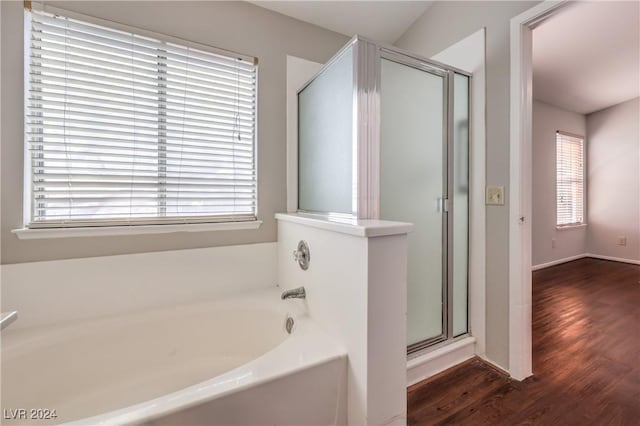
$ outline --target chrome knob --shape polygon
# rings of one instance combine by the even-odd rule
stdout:
[[[293,250],[293,255],[294,261],[298,262],[299,266],[304,270],[308,270],[310,259],[310,253],[308,244],[303,239],[298,243],[297,250]]]

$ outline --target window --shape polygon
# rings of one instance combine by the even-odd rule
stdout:
[[[25,57],[27,76],[25,133],[28,151],[27,174],[31,180],[27,194],[28,228],[53,227],[239,221],[256,219],[257,189],[255,143],[257,64],[253,58],[166,38],[160,39],[36,10],[30,12],[29,47]]]
[[[584,220],[584,141],[583,137],[557,131],[556,136],[556,186],[557,208],[557,226],[566,226],[582,224]]]

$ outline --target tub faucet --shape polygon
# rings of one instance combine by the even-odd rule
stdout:
[[[1,313],[0,316],[0,329],[3,329],[7,327],[13,322],[17,319],[18,315],[17,311],[10,311],[12,312],[5,313]]]
[[[293,289],[284,291],[282,294],[281,299],[285,299],[296,298],[303,299],[306,297],[306,293],[304,287],[300,287]]]

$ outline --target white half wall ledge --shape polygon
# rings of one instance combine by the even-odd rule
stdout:
[[[406,234],[412,231],[415,226],[411,223],[379,220],[367,220],[336,218],[319,214],[295,213],[277,213],[274,217],[278,220],[299,224],[326,230],[365,238],[395,235]]]
[[[347,382],[348,418],[347,424],[372,425],[406,424],[406,330],[407,232],[412,228],[410,224],[380,221],[352,221],[345,223],[301,214],[277,214],[278,284],[282,290],[303,286],[307,295],[304,302],[311,318],[319,324],[345,348],[348,354]],[[307,240],[312,254],[308,270],[302,270],[290,255],[300,240]]]

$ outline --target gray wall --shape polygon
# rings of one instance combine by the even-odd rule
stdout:
[[[586,119],[584,115],[568,111],[552,105],[538,101],[533,102],[533,161],[532,165],[533,177],[532,228],[532,265],[538,265],[586,253],[587,235],[587,227],[573,227],[557,230],[556,225],[556,132],[558,130],[586,136]],[[551,243],[555,238],[555,248]]]
[[[640,97],[588,115],[587,120],[588,150],[587,166],[588,174],[588,253],[640,261]],[[627,236],[627,246],[622,246],[617,244],[617,236]]]
[[[1,263],[6,264],[32,261],[96,256],[272,241],[276,241],[276,226],[273,213],[286,210],[286,55],[290,54],[323,63],[348,41],[348,37],[242,2],[192,2],[184,1],[162,2],[47,2],[58,7],[140,28],[259,57],[258,187],[259,201],[259,218],[265,222],[259,230],[166,234],[153,235],[73,238],[23,241],[18,239],[9,231],[22,226],[23,150],[23,1],[2,1],[1,46],[2,62],[1,206]]]
[[[505,194],[508,194],[509,172],[509,97],[510,78],[509,69],[510,19],[533,6],[538,2],[510,1],[491,2],[480,1],[476,2],[435,2],[398,41],[396,45],[428,57],[432,56],[451,45],[482,28],[486,27],[486,74],[487,182],[494,185],[505,185]],[[509,235],[509,199],[506,205],[487,207],[486,288],[486,303],[487,357],[505,369],[509,368],[509,283],[508,279]]]

